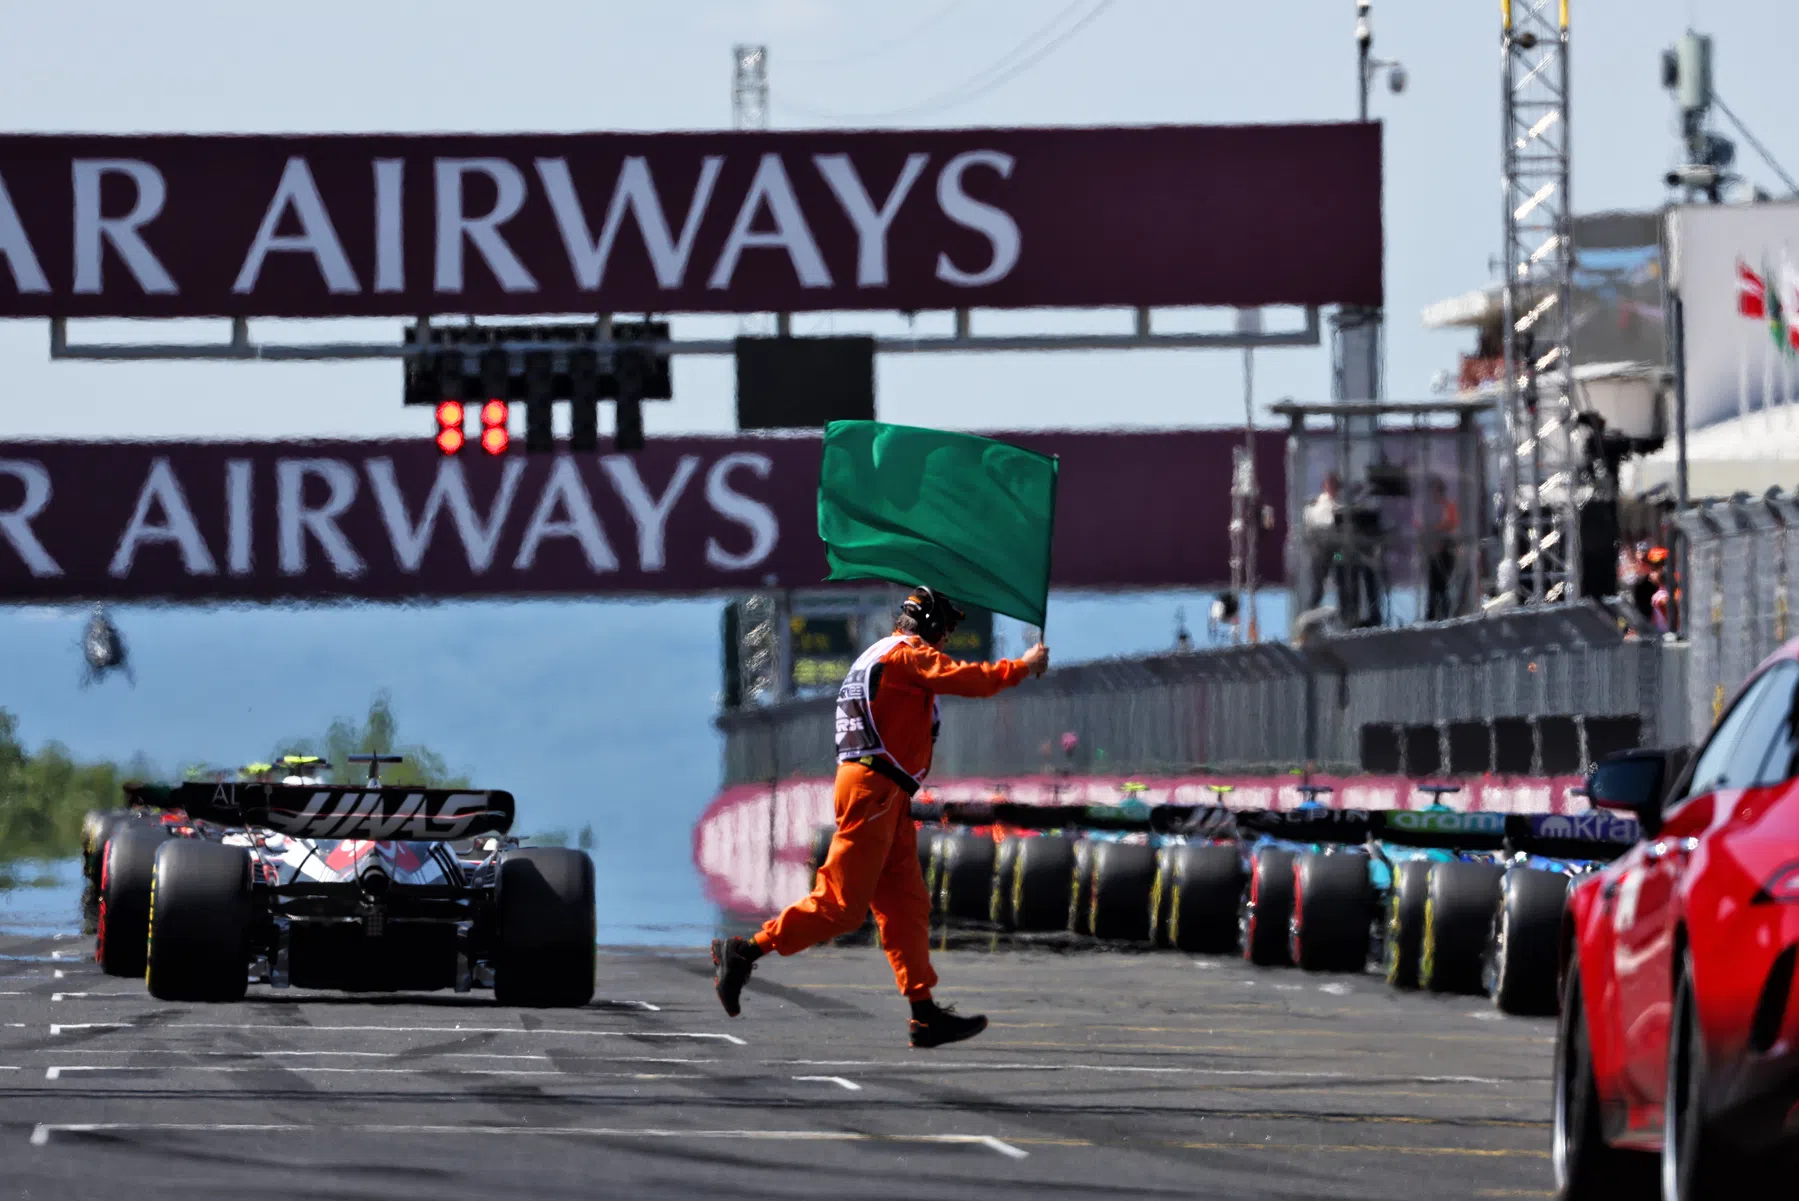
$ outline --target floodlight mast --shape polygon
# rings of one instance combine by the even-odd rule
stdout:
[[[1579,484],[1575,451],[1571,308],[1574,253],[1570,200],[1569,53],[1569,0],[1502,0],[1502,57],[1504,237],[1504,376],[1501,396],[1503,535],[1494,603],[1544,604],[1568,600],[1580,595]]]

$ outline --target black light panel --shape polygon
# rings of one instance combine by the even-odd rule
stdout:
[[[874,368],[875,342],[872,337],[736,338],[737,402],[739,430],[822,428],[833,420],[874,420]]]

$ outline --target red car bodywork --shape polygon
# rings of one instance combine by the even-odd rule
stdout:
[[[1799,887],[1771,897],[1766,887],[1799,859],[1799,783],[1788,766],[1775,774],[1786,778],[1752,787],[1690,792],[1685,781],[1675,789],[1663,812],[1661,828],[1606,868],[1575,886],[1568,909],[1568,954],[1577,955],[1594,1077],[1607,1143],[1657,1152],[1662,1146],[1673,993],[1683,963],[1690,963],[1699,1029],[1705,1051],[1704,1109],[1746,1147],[1775,1143],[1799,1128],[1799,1005],[1794,1005],[1792,964],[1799,947]],[[1775,672],[1764,693],[1795,702],[1789,682],[1799,682],[1799,639],[1772,656],[1745,685],[1733,707],[1762,699],[1749,695],[1757,681]],[[1692,784],[1702,788],[1711,771],[1697,771],[1708,752],[1731,733],[1728,712],[1687,772]],[[1740,740],[1745,748],[1758,727],[1745,715]],[[1799,746],[1799,729],[1790,727],[1778,735]]]

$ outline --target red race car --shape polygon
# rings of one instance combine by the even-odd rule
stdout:
[[[1562,1199],[1663,1197],[1664,1201],[1797,1194],[1792,1179],[1768,1192],[1775,1164],[1799,1151],[1799,1008],[1792,995],[1799,940],[1799,640],[1772,656],[1745,685],[1698,752],[1629,751],[1602,761],[1588,779],[1587,794],[1595,806],[1636,812],[1644,840],[1573,890],[1563,924],[1563,994],[1555,1061],[1553,1161]]]

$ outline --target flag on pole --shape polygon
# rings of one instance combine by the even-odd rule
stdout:
[[[1737,263],[1738,283],[1738,309],[1741,316],[1752,319],[1767,319],[1766,286],[1762,277],[1739,259]]]
[[[908,586],[926,585],[957,599],[1041,627],[1045,620],[1058,469],[1057,459],[984,437],[868,421],[837,421],[826,427],[818,495],[818,532],[826,548],[830,580],[882,579]]]

